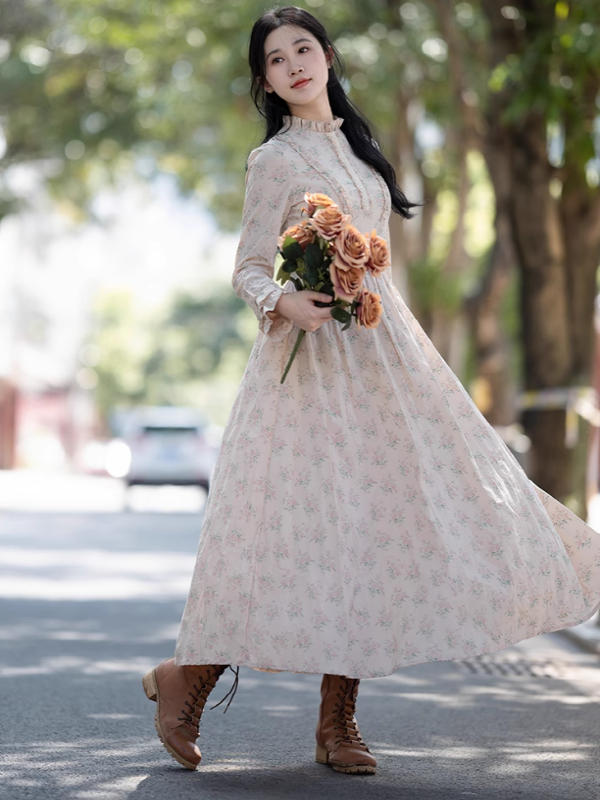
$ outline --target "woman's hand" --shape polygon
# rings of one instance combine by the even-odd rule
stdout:
[[[308,332],[316,331],[322,324],[332,319],[331,308],[315,306],[316,301],[327,303],[331,302],[333,298],[329,294],[308,290],[302,290],[297,292],[283,293],[276,304],[274,311],[295,323],[302,329]]]

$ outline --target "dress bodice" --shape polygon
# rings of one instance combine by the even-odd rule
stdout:
[[[353,225],[364,234],[375,231],[389,242],[389,221],[391,209],[391,197],[386,183],[375,169],[355,155],[343,131],[344,118],[336,117],[331,120],[315,121],[293,116],[284,116],[283,125],[276,135],[252,151],[249,156],[242,226],[232,283],[237,294],[244,299],[257,315],[260,330],[265,333],[285,335],[291,330],[292,322],[272,313],[283,289],[273,278],[278,238],[284,230],[302,220],[306,193],[326,193],[336,202],[344,213],[351,215]]]
[[[284,124],[276,136],[274,146],[283,146],[294,153],[294,158],[299,161],[298,184],[294,193],[295,202],[290,211],[290,225],[299,221],[305,191],[326,193],[336,201],[343,212],[351,214],[353,224],[365,234],[375,228],[380,236],[388,239],[391,202],[388,188],[378,172],[355,155],[342,129],[344,118],[336,117],[330,121],[313,121],[294,116],[284,116]]]

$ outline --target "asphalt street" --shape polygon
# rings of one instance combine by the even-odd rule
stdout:
[[[146,670],[171,654],[195,556],[201,517],[199,513],[154,513],[25,512],[0,511],[0,662],[1,762],[0,799],[5,800],[198,800],[388,800],[513,800],[583,800],[600,797],[600,660],[555,633],[480,660],[421,665],[361,683],[357,714],[363,736],[379,761],[377,776],[344,776],[314,762],[314,734],[319,698],[320,676],[240,670],[240,688],[227,714],[219,708],[205,714],[201,731],[202,766],[194,773],[179,767],[160,745],[153,727],[154,704],[145,699],[140,679]],[[220,699],[230,686],[232,675],[222,678],[211,698]]]

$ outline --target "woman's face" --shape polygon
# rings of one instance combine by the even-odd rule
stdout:
[[[333,60],[332,55],[326,56],[321,45],[307,30],[289,25],[284,25],[272,31],[265,40],[266,73],[265,90],[274,93],[287,102],[290,109],[314,104],[323,94],[327,95],[328,70]]]

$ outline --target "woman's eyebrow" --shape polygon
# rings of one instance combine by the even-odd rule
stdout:
[[[312,40],[305,38],[301,38],[296,40],[291,44],[295,45],[302,42],[309,42]],[[267,54],[266,59],[267,59],[273,54],[277,52],[280,52],[280,48],[273,50]]]

